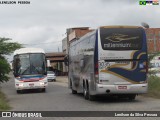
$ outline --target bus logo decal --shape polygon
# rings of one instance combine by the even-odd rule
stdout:
[[[129,40],[133,40],[139,38],[139,36],[132,37],[128,37],[130,36],[123,34],[119,34],[116,33],[112,34],[112,35],[105,38],[105,39],[109,40],[113,42],[119,42]]]

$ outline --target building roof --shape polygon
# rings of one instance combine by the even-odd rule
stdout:
[[[46,53],[46,55],[45,53],[47,60],[50,60],[50,62],[64,62],[64,57],[67,55],[65,53],[61,52],[54,52],[50,53]]]

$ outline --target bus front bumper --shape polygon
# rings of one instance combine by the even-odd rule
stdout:
[[[45,88],[47,85],[48,87],[48,82],[19,82],[15,83],[15,85],[16,90],[30,89],[34,89]]]

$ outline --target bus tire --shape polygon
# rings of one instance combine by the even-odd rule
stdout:
[[[86,85],[84,83],[83,88],[83,94],[85,99],[88,100],[89,98],[88,90]]]
[[[16,90],[17,94],[23,93],[22,92],[22,90]]]
[[[46,92],[46,89],[44,88],[42,88],[42,92]]]
[[[90,92],[88,96],[90,101],[94,101],[95,100],[95,96],[94,95],[90,95]]]
[[[88,87],[88,97],[90,101],[94,101],[95,100],[95,96],[94,95],[90,95],[89,86]]]
[[[129,100],[135,100],[136,96],[136,94],[133,94],[128,96]]]
[[[72,93],[73,94],[77,94],[77,91],[75,90],[73,90],[72,83],[71,79],[70,81],[70,86]]]

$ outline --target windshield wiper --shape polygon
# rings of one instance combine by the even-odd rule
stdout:
[[[19,70],[19,74],[24,75],[25,72],[32,66],[34,68],[38,74],[42,74],[41,73],[34,65],[33,65],[29,66],[21,73],[21,69]],[[31,69],[31,71],[32,71],[32,70]]]
[[[31,67],[29,66],[28,66],[22,73],[18,72],[22,75]],[[21,72],[21,69],[20,70]]]
[[[30,66],[34,67],[34,69],[39,73],[37,74],[41,74],[41,73],[33,64]]]

